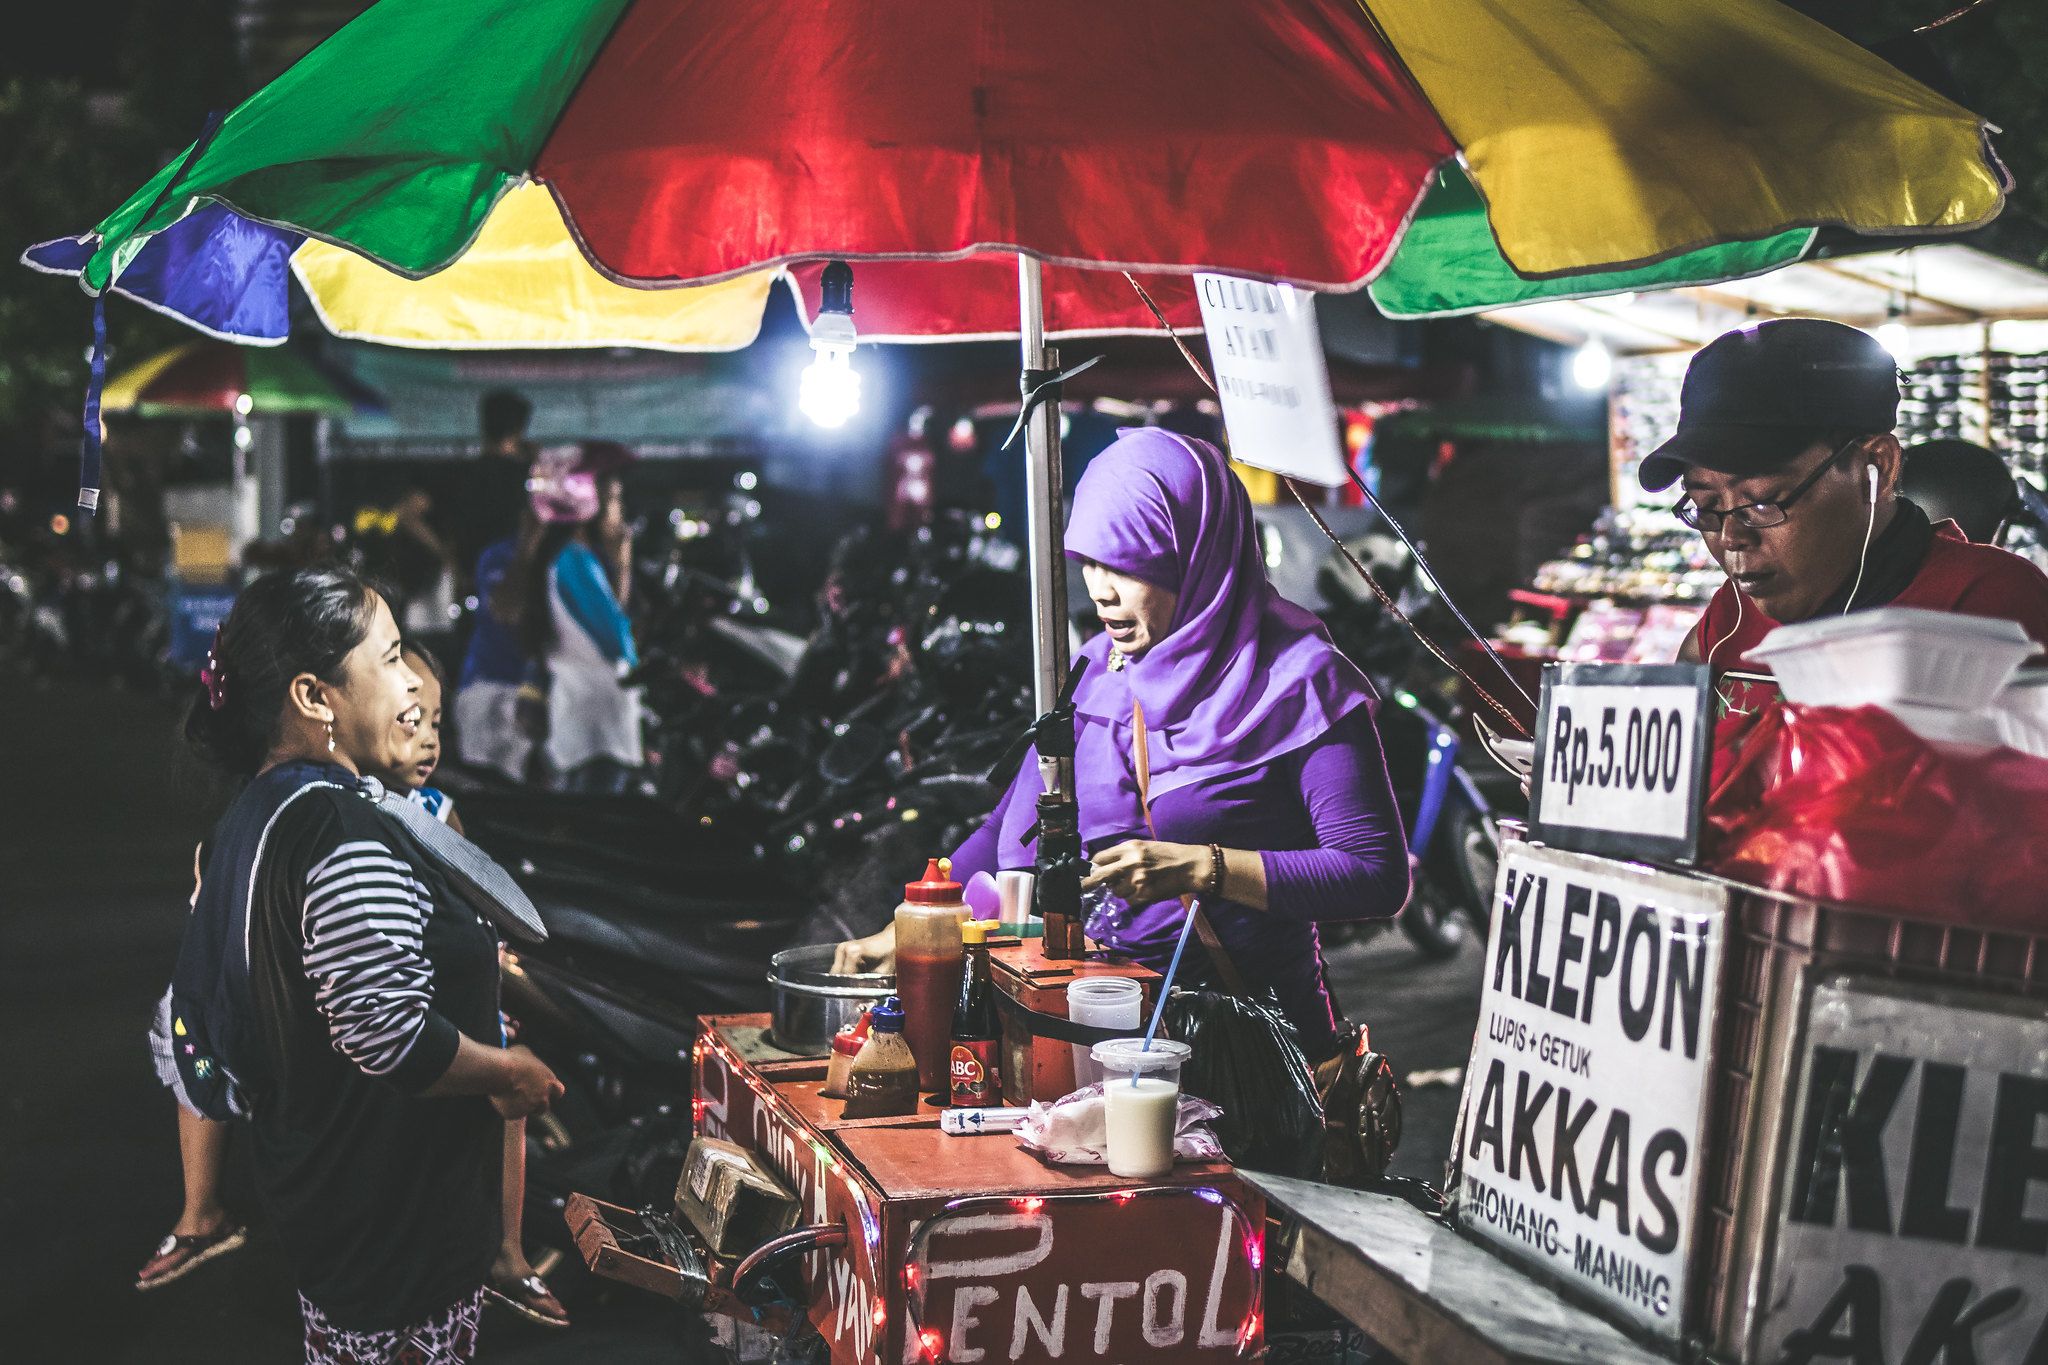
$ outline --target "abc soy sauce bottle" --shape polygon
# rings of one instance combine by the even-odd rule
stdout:
[[[986,921],[969,921],[961,927],[965,961],[960,991],[951,1026],[949,1100],[953,1107],[976,1108],[1002,1104],[1001,1064],[1002,1032],[990,977],[987,939],[990,927]]]

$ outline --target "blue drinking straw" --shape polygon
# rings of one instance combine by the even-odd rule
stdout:
[[[1188,911],[1166,974],[1162,981],[1153,1014],[1144,1036],[1141,1051],[1149,1051],[1161,1022],[1164,1006],[1183,956],[1194,921],[1195,902],[1191,898]],[[1133,1088],[1137,1085],[1139,1075],[1134,1071],[1131,1078]]]

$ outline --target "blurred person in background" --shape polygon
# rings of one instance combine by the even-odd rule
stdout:
[[[465,471],[465,502],[453,535],[455,558],[465,572],[474,567],[486,549],[517,534],[526,503],[526,485],[536,449],[527,436],[534,407],[525,397],[506,388],[486,392],[479,402],[479,427],[483,455]],[[464,591],[475,591],[476,584],[463,584]]]
[[[1998,544],[2005,525],[2020,511],[2020,498],[2011,472],[2001,456],[1980,444],[1958,439],[1936,439],[1906,448],[1899,492],[1921,508],[1932,522],[1954,521],[1968,540],[1980,544]]]
[[[553,782],[572,791],[607,793],[622,791],[643,763],[640,692],[622,681],[639,662],[632,628],[619,597],[632,551],[621,508],[620,448],[601,443],[545,448],[536,459],[529,489],[531,507],[542,528],[537,543],[520,570],[520,637],[528,657],[544,661],[547,673],[547,732],[543,751]]]
[[[516,532],[484,548],[474,567],[476,607],[453,706],[455,750],[462,763],[491,769],[516,782],[528,779],[538,726],[535,719],[541,694],[540,661],[530,656],[522,639],[524,569],[538,551],[543,525],[530,505],[522,510]]]

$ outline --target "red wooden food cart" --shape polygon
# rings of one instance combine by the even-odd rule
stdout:
[[[941,1109],[927,1102],[913,1116],[842,1119],[842,1102],[820,1096],[828,1064],[776,1048],[764,1015],[704,1016],[694,1052],[694,1116],[699,1140],[730,1141],[789,1196],[787,1217],[749,1245],[712,1248],[691,1211],[721,1197],[694,1147],[676,1210],[630,1210],[577,1195],[568,1216],[584,1258],[600,1273],[633,1283],[714,1315],[726,1342],[815,1331],[835,1362],[893,1365],[1098,1360],[1225,1361],[1262,1352],[1265,1198],[1227,1164],[1180,1164],[1158,1181],[1121,1180],[1099,1166],[1050,1165],[1006,1135],[952,1136],[940,1130]],[[1028,998],[1058,975],[1143,972],[1116,964],[1046,964],[1033,951],[1013,946],[997,978]],[[1034,1008],[1056,1004],[1057,991],[1041,990]]]

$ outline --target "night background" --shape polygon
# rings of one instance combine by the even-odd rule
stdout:
[[[176,1208],[177,1160],[168,1104],[148,1073],[142,1028],[176,950],[193,844],[218,809],[222,792],[181,753],[174,735],[182,692],[151,679],[0,658],[0,750],[14,776],[0,821],[0,956],[14,1071],[0,1104],[0,1361],[281,1362],[295,1359],[300,1324],[289,1281],[269,1243],[166,1291],[138,1298],[131,1277]],[[76,0],[13,10],[0,24],[0,574],[11,551],[77,571],[123,554],[72,511],[92,309],[77,285],[15,264],[28,244],[85,231],[188,144],[211,111],[229,109],[367,6],[337,0]],[[1453,586],[1485,623],[1502,618],[1532,565],[1566,549],[1607,500],[1606,397],[1571,382],[1571,350],[1474,319],[1392,323],[1361,292],[1319,302],[1325,346],[1345,404],[1471,404],[1491,422],[1547,431],[1545,455],[1480,439],[1448,473],[1453,438],[1424,432],[1389,452],[1379,475],[1389,505],[1418,519]],[[688,446],[686,458],[642,461],[627,492],[654,524],[691,525],[745,489],[763,528],[795,528],[747,569],[780,625],[803,636],[838,536],[877,519],[888,500],[889,461],[916,411],[933,408],[934,435],[967,427],[963,445],[937,471],[938,502],[1016,538],[1023,523],[1020,458],[990,454],[1015,410],[1013,343],[864,348],[869,399],[849,429],[829,436],[781,425],[761,442],[691,443],[685,430],[644,432],[644,444]],[[1989,120],[2016,186],[1999,220],[1959,242],[2048,270],[2048,3],[1983,0],[1927,34],[1960,0],[1799,0],[1792,5]],[[1470,943],[1418,973],[1409,950],[1389,935],[1345,945],[1331,967],[1343,989],[1371,995],[1404,1066],[1423,1074],[1463,1063],[1480,966]],[[484,1360],[697,1360],[703,1344],[654,1298],[592,1280],[573,1266],[558,1281],[578,1325],[557,1337],[487,1320]],[[313,423],[288,426],[289,503],[340,523],[424,487],[445,512],[464,487],[453,462],[421,455],[319,471]],[[778,287],[758,342],[745,352],[672,360],[609,354],[711,404],[749,388],[756,404],[785,405],[808,351],[802,324]],[[109,438],[109,487],[148,467],[153,487],[222,474],[221,432],[160,430],[117,422]],[[1108,372],[1167,394],[1159,409],[1201,431],[1197,392],[1170,345],[1150,338],[1107,345]],[[108,303],[110,373],[196,335],[118,297]],[[1114,436],[1119,418],[1081,415],[1069,437],[1070,475]],[[1410,1125],[1448,1127],[1458,1092],[1440,1086],[1411,1096]],[[291,343],[326,364],[339,354],[300,297]],[[1550,539],[1517,547],[1502,526],[1516,517]],[[254,1193],[238,1157],[229,1197],[249,1209]],[[1419,1145],[1400,1174],[1441,1178]],[[140,558],[159,567],[168,549],[153,542]]]

